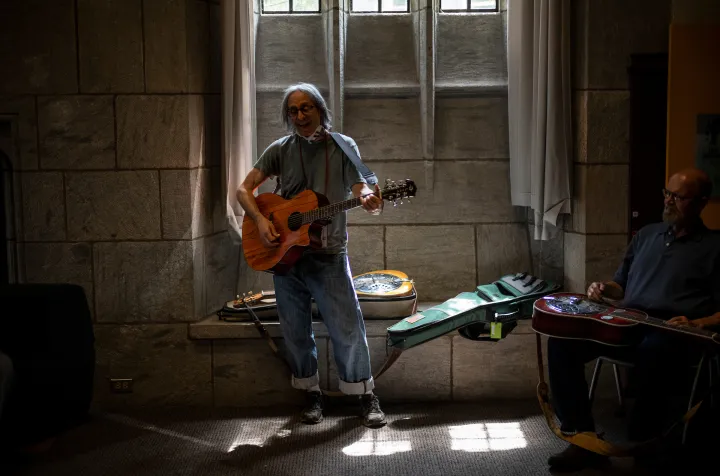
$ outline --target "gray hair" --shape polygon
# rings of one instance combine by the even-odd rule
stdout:
[[[285,88],[281,109],[281,121],[286,130],[290,132],[294,131],[294,126],[290,118],[288,104],[289,96],[293,93],[299,91],[305,93],[311,99],[315,106],[320,111],[321,124],[325,129],[330,130],[332,126],[331,121],[331,115],[326,102],[317,88],[313,84],[307,83],[298,83]]]

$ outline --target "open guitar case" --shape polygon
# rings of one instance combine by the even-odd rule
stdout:
[[[417,309],[417,293],[413,283],[404,272],[393,270],[378,270],[354,276],[353,282],[364,319],[384,319],[403,318],[413,314]],[[278,321],[275,291],[263,291],[264,296],[250,305],[260,320],[273,321]],[[234,301],[229,301],[216,313],[221,320],[239,322],[253,320],[245,306]],[[314,299],[312,305],[313,317],[322,319]]]
[[[517,325],[518,320],[532,317],[533,303],[540,297],[556,292],[562,287],[558,284],[543,280],[527,273],[519,273],[504,276],[492,283],[481,285],[471,292],[463,292],[445,302],[409,316],[387,329],[387,347],[401,350],[406,350],[456,330],[465,338],[478,341],[497,341],[507,336]]]
[[[366,285],[368,276],[390,283],[397,280],[393,274],[403,276],[402,272],[383,270],[362,274],[353,278],[362,312],[365,319],[392,318],[404,318],[387,329],[387,347],[405,350],[457,330],[465,338],[478,341],[497,341],[506,337],[517,325],[517,320],[531,318],[534,303],[538,298],[560,291],[561,285],[538,278],[528,273],[508,274],[491,283],[477,286],[473,292],[462,292],[453,298],[417,313],[417,293],[411,280],[405,280],[412,284],[405,287],[405,291],[396,295],[373,295]],[[277,310],[274,291],[268,291],[264,297],[250,306],[261,320],[277,321]],[[234,307],[230,300],[217,314],[220,319],[228,321],[252,321],[246,306]],[[318,317],[317,309],[313,301],[313,314]]]

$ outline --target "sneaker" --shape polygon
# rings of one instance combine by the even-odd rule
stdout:
[[[590,467],[599,467],[610,461],[607,456],[598,454],[575,445],[570,444],[565,450],[549,457],[548,463],[553,469],[563,471],[575,471]]]
[[[361,395],[361,407],[363,420],[363,424],[368,427],[372,428],[383,427],[386,423],[386,419],[384,414],[380,407],[379,400],[377,396],[372,393],[370,394]]]
[[[322,393],[317,391],[307,392],[306,398],[308,403],[301,413],[301,419],[303,423],[314,424],[321,422],[323,418],[322,412],[323,408]]]

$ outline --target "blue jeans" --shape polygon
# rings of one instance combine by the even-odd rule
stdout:
[[[640,441],[656,436],[667,422],[680,417],[685,411],[668,405],[668,388],[689,394],[689,386],[684,382],[689,366],[698,362],[700,355],[690,342],[679,338],[670,332],[647,328],[643,339],[633,347],[613,347],[590,341],[549,338],[548,349],[549,383],[556,413],[561,423],[561,430],[567,434],[595,431],[585,374],[585,364],[601,356],[630,361],[635,364],[631,384],[638,400],[628,420],[628,435],[631,440]]]
[[[317,350],[312,327],[312,298],[314,298],[319,311],[328,330],[333,349],[339,377],[339,391],[349,395],[367,394],[374,388],[364,322],[353,284],[347,253],[333,254],[305,254],[286,275],[273,277],[281,330],[287,349],[289,363],[293,373],[292,386],[297,389],[308,390],[319,385]]]

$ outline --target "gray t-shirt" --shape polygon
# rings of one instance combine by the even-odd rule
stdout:
[[[327,197],[330,204],[352,198],[352,185],[359,183],[367,183],[355,166],[329,136],[326,141],[311,143],[295,134],[276,140],[264,151],[254,166],[270,177],[280,177],[282,198],[289,199],[308,188]],[[336,214],[332,219],[332,223],[326,226],[327,245],[324,249],[313,252],[336,253],[347,251],[347,211]],[[359,150],[354,140],[347,136],[343,136],[360,158]],[[327,191],[326,188],[326,161],[327,165]]]

